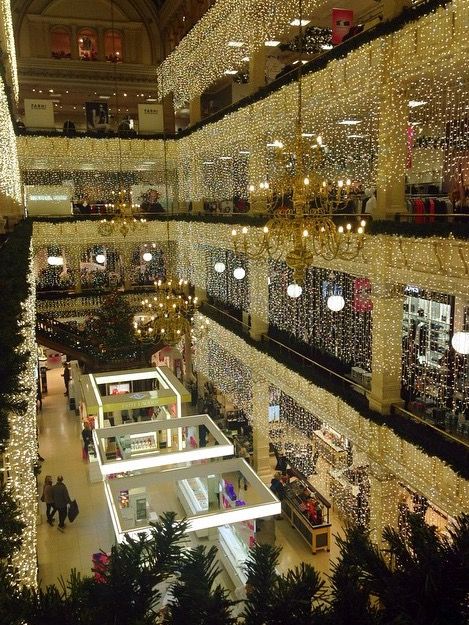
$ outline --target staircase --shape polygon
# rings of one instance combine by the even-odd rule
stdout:
[[[36,314],[36,341],[42,345],[58,352],[66,354],[67,358],[81,361],[89,372],[126,369],[143,368],[150,366],[151,355],[166,345],[161,341],[156,343],[144,344],[138,343],[130,345],[124,345],[116,349],[103,351],[98,346],[91,343],[85,333],[75,330],[69,326],[43,314]]]

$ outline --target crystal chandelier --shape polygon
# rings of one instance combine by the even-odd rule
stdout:
[[[284,260],[293,271],[294,282],[298,285],[303,285],[307,268],[313,264],[315,257],[331,260],[336,259],[351,260],[357,257],[363,248],[365,221],[361,222],[356,232],[352,232],[352,224],[336,227],[332,218],[333,213],[339,208],[345,207],[354,193],[351,179],[328,180],[319,174],[319,166],[325,155],[321,137],[317,137],[315,144],[307,140],[302,129],[302,62],[298,70],[298,110],[293,143],[289,145],[277,140],[271,145],[276,151],[277,173],[271,181],[262,181],[257,189],[254,185],[249,185],[250,205],[254,212],[262,212],[271,216],[263,229],[242,227],[240,234],[236,229],[232,230],[235,254],[244,254],[251,260],[267,259]],[[300,41],[302,38],[302,19],[300,2]]]
[[[166,280],[159,280],[155,283],[156,291],[155,295],[141,301],[142,313],[139,321],[134,322],[135,330],[138,338],[143,341],[154,341],[155,337],[159,337],[166,343],[172,345],[177,344],[186,333],[190,332],[194,314],[198,306],[198,298],[184,295],[183,287],[187,285],[187,281],[171,278]]]

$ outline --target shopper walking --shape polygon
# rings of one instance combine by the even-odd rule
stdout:
[[[58,511],[59,518],[59,522],[58,529],[63,532],[65,525],[65,520],[67,516],[67,508],[71,501],[66,485],[63,482],[63,476],[59,475],[56,483],[53,487],[53,502],[54,506]]]
[[[68,397],[69,395],[69,386],[71,375],[69,366],[67,362],[65,362],[64,365],[64,372],[62,375],[63,379],[64,377],[64,381],[66,392],[63,394]]]
[[[83,459],[86,460],[88,459],[89,450],[89,446],[92,441],[92,431],[88,422],[84,422],[84,427],[81,434],[83,441]]]
[[[54,522],[53,518],[55,514],[56,510],[54,505],[54,501],[52,481],[52,476],[47,475],[44,482],[43,491],[41,498],[41,501],[45,502],[46,506],[46,511],[47,523],[52,526]]]

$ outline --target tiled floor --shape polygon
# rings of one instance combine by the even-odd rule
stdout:
[[[43,586],[56,582],[59,577],[67,578],[72,568],[89,575],[91,571],[91,555],[100,549],[108,551],[115,540],[101,482],[93,485],[88,481],[87,466],[81,455],[81,429],[79,417],[69,410],[60,368],[48,370],[48,394],[43,397],[43,409],[39,416],[40,453],[45,459],[39,479],[39,495],[41,491],[45,475],[51,474],[55,482],[57,475],[62,474],[72,499],[76,498],[81,512],[73,524],[67,522],[64,534],[56,529],[57,521],[52,528],[45,521],[45,504],[41,504],[42,522],[38,530],[38,548],[39,578]],[[320,572],[328,573],[329,561],[337,556],[337,548],[334,539],[330,553],[322,552],[312,555],[300,534],[285,520],[275,521],[276,541],[282,548],[279,568],[283,571],[304,561],[313,564]],[[337,533],[341,528],[339,520],[332,514],[333,533]],[[222,576],[223,583],[230,587],[227,576]],[[249,502],[249,488],[245,498]]]

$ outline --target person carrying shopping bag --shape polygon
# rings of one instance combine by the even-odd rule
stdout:
[[[53,489],[52,480],[52,476],[47,475],[44,482],[43,491],[41,498],[41,501],[45,502],[46,506],[46,511],[47,523],[52,526],[54,522],[53,518],[55,514],[56,510],[54,503]]]

